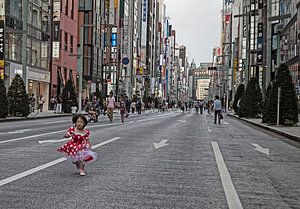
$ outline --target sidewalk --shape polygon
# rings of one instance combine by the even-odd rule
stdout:
[[[297,126],[281,126],[271,125],[264,123],[260,122],[262,121],[261,119],[251,118],[240,118],[232,113],[227,113],[228,116],[242,120],[254,125],[265,129],[286,137],[300,142],[300,123],[297,124]],[[300,122],[300,117],[299,120]]]
[[[35,116],[29,115],[26,117],[14,117],[0,118],[0,123],[3,122],[11,121],[28,120],[41,119],[53,117],[59,117],[70,116],[73,114],[69,113],[60,113],[62,114],[55,113],[52,111],[43,111],[45,112],[40,112]]]
[[[0,118],[0,123],[3,122],[13,121],[26,120],[44,119],[46,118],[59,117],[70,116],[71,118],[72,114],[70,113],[63,113],[59,114],[49,110],[49,111],[40,112],[35,116],[29,115],[26,117],[14,117]],[[116,117],[120,116],[119,111],[120,110],[114,110],[114,117]],[[146,110],[140,115],[149,114],[153,112],[151,111],[153,110]],[[104,116],[102,112],[99,116],[99,117],[103,117]],[[87,115],[87,113],[83,111],[82,113],[83,115]],[[136,112],[134,114],[130,113],[130,115],[138,115]],[[155,109],[155,110],[153,113],[158,111]],[[106,115],[105,117],[107,117]]]

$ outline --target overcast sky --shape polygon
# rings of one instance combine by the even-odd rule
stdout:
[[[170,17],[171,23],[174,26],[172,28],[176,30],[176,42],[181,45],[186,45],[190,63],[194,57],[197,66],[202,62],[212,62],[212,50],[214,46],[219,46],[220,40],[221,20],[221,16],[222,0],[164,0],[166,5],[167,15]]]

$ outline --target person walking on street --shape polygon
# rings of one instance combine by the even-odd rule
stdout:
[[[95,160],[97,156],[97,154],[91,150],[92,147],[89,138],[90,134],[90,130],[84,129],[87,124],[87,120],[85,116],[78,114],[80,115],[75,115],[72,120],[74,126],[70,127],[68,130],[66,135],[63,136],[66,138],[72,138],[67,143],[57,149],[57,151],[61,152],[66,154],[68,159],[72,161],[72,163],[76,165],[77,169],[79,169],[79,172],[80,176],[85,176],[85,164],[86,162],[90,162]]]
[[[127,96],[125,101],[126,113],[126,117],[130,116],[129,115],[130,110],[131,102]]]
[[[110,120],[111,123],[113,120],[113,111],[115,107],[115,96],[114,98],[113,93],[111,90],[109,97],[107,99],[107,114]]]
[[[43,106],[45,102],[45,100],[42,94],[41,96],[40,94],[39,105],[40,112],[43,112]]]
[[[56,113],[62,113],[62,104],[63,100],[60,94],[57,98],[57,102]]]
[[[217,116],[218,118],[218,124],[220,124],[221,116],[222,105],[220,99],[219,101],[219,96],[215,96],[214,105],[213,109],[214,108],[215,115],[214,124],[216,124],[217,120]]]
[[[121,122],[124,123],[124,122],[126,111],[125,103],[122,101],[121,100],[120,107],[120,112],[121,118]]]

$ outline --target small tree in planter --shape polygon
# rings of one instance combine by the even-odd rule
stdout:
[[[264,109],[263,112],[262,122],[265,123],[273,123],[270,121],[276,121],[277,103],[277,96],[273,95],[278,93],[277,92],[277,91],[272,92],[272,91],[274,84],[273,82],[270,82],[268,86],[267,91],[265,96],[265,100],[263,106]],[[272,93],[272,97],[271,95]]]
[[[63,112],[67,113],[71,113],[71,108],[72,106],[76,106],[76,108],[78,103],[77,100],[76,94],[75,92],[75,88],[71,80],[68,80],[66,85],[64,89],[63,90],[62,96],[63,100],[62,106]]]
[[[245,90],[245,86],[244,84],[240,84],[237,89],[237,92],[236,92],[233,104],[233,108],[236,113],[238,112],[238,108],[237,106],[238,100],[242,98],[243,95]]]
[[[259,117],[257,116],[261,113],[262,97],[261,90],[257,78],[251,78],[247,86],[244,94],[241,100],[240,105],[240,111],[239,116],[242,117]]]
[[[4,82],[1,78],[0,80],[0,99],[1,97],[0,102],[0,118],[4,118],[7,117],[8,113],[8,102],[6,93],[6,89],[4,85]]]
[[[297,124],[298,120],[297,98],[296,95],[294,85],[292,82],[292,79],[287,65],[285,64],[281,64],[278,69],[278,72],[272,89],[270,94],[270,98],[268,101],[267,107],[265,112],[268,112],[274,115],[273,116],[272,118],[271,116],[267,122],[272,123],[276,123],[277,121],[277,112],[278,92],[278,87],[282,88],[281,89],[280,104],[280,109],[279,124],[282,125],[293,125]]]
[[[29,115],[29,98],[27,93],[26,92],[25,86],[23,81],[20,75],[17,74],[13,80],[11,85],[9,88],[7,96],[9,104],[9,114],[12,116],[25,116],[25,117]]]

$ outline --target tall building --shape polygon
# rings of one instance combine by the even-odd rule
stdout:
[[[50,96],[56,96],[61,95],[65,85],[68,80],[71,80],[74,85],[78,85],[76,80],[77,70],[77,61],[78,25],[78,1],[72,0],[69,1],[53,0],[53,9],[52,40],[53,44],[52,52],[51,73],[51,77]]]
[[[296,0],[284,0],[286,1],[281,0],[279,3],[279,13],[281,17],[290,16],[289,18],[285,18],[280,20],[276,28],[279,34],[279,54],[279,58],[278,62],[287,64],[289,68],[292,78],[298,99],[300,102],[300,57],[300,18],[299,9],[300,3],[298,0],[298,5]]]
[[[2,78],[4,78],[6,86],[10,85],[16,74],[20,74],[23,78],[24,82],[29,94],[34,94],[36,98],[37,102],[42,94],[46,100],[44,107],[46,109],[48,108],[48,104],[50,79],[49,65],[50,33],[50,14],[49,9],[50,5],[48,0],[41,0],[37,1],[31,0],[22,0],[24,1],[14,0],[6,1],[0,0],[0,17],[0,30],[4,39],[1,39],[4,49],[0,55],[0,68],[4,69],[4,74],[2,74]]]

